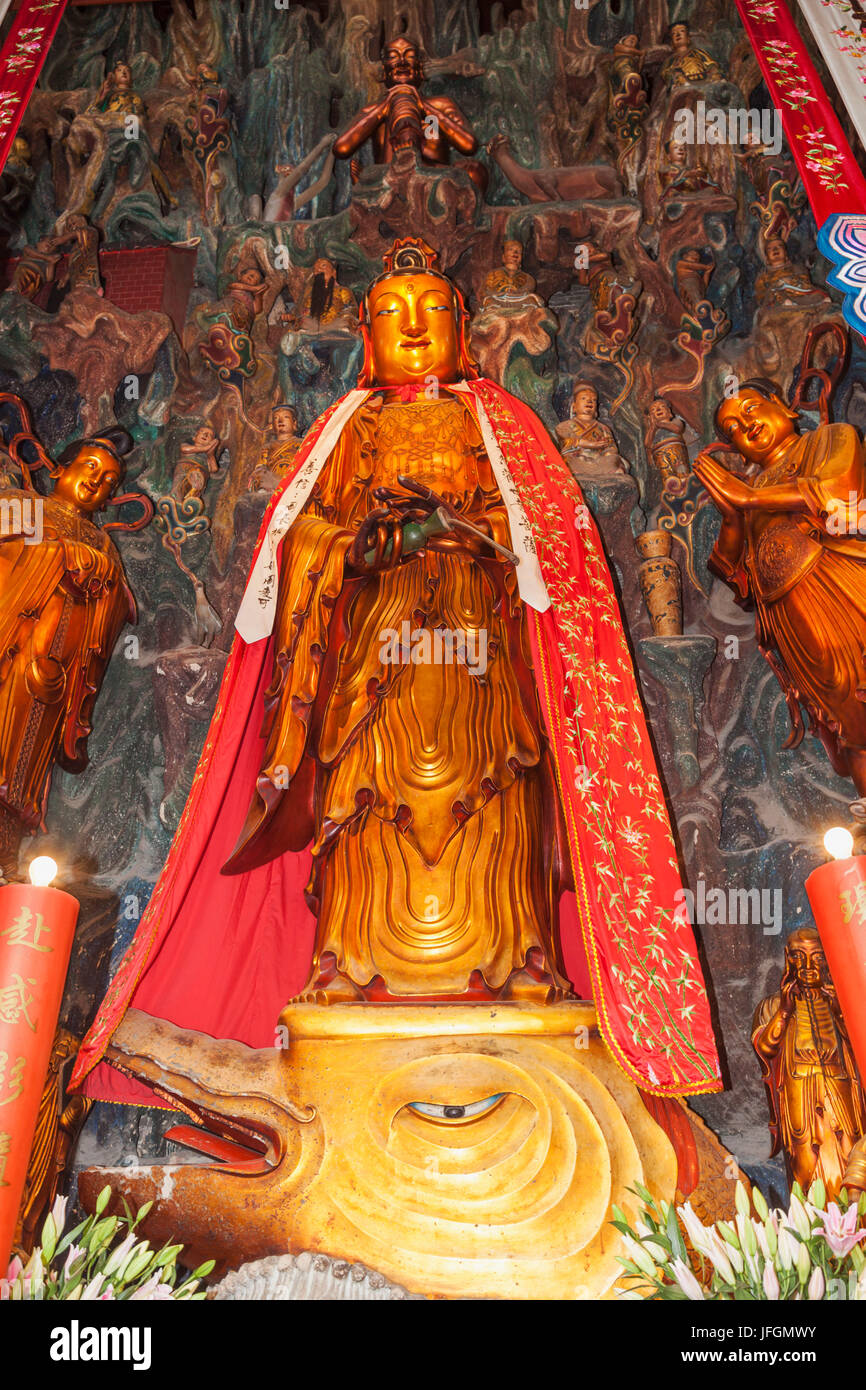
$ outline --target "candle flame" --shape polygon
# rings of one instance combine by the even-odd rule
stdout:
[[[38,856],[31,861],[28,869],[31,884],[38,887],[49,886],[58,873],[58,864],[50,856]]]
[[[846,828],[838,826],[828,829],[823,838],[824,847],[833,858],[839,860],[851,857],[854,843],[853,836]]]

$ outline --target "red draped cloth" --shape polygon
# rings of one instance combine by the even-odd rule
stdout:
[[[489,380],[469,382],[468,403],[483,406],[511,473],[530,525],[551,606],[543,613],[527,609],[536,681],[567,829],[576,893],[562,896],[559,924],[565,965],[577,993],[595,1000],[601,1034],[620,1068],[644,1091],[663,1098],[722,1089],[704,981],[685,910],[672,835],[619,610],[600,540],[576,482],[531,409]],[[267,865],[233,877],[219,873],[235,846],[262,761],[263,693],[271,677],[272,643],[267,637],[249,644],[236,635],[187,805],[150,903],[78,1056],[73,1082],[96,1098],[153,1104],[153,1094],[100,1061],[128,1006],[214,1036],[234,1038],[253,1047],[273,1046],[279,1010],[307,983],[316,925],[302,895],[310,873],[310,851],[285,854]],[[333,405],[313,426],[295,460],[294,472],[274,495],[263,520],[257,554],[281,494],[302,468],[334,409]]]
[[[0,171],[5,166],[22,119],[66,7],[66,0],[23,0],[0,52]]]

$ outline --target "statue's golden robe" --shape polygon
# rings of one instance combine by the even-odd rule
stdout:
[[[34,506],[35,494],[13,489],[0,492],[0,506],[13,521],[3,526],[6,533],[0,539],[0,804],[15,814],[25,826],[35,828],[40,820],[53,762],[69,771],[80,771],[87,763],[86,744],[94,702],[118,634],[126,621],[135,621],[135,603],[126,583],[120,558],[108,535],[60,499],[44,498],[43,503],[43,539],[31,544],[16,521],[23,516],[19,508]]]
[[[752,1037],[760,1058],[772,1114],[773,1155],[782,1149],[790,1158],[795,1178],[801,1181],[803,1170],[810,1171],[817,1157],[812,1178],[822,1180],[830,1193],[838,1193],[852,1145],[863,1134],[866,1123],[866,1107],[849,1041],[823,995],[808,1001],[799,997],[775,1055],[769,1058],[761,1047],[762,1036],[780,1008],[780,993],[761,1001],[754,1018]]]
[[[866,749],[866,539],[857,532],[857,502],[866,495],[866,462],[857,430],[846,424],[831,424],[792,439],[779,460],[751,481],[757,490],[795,481],[809,509],[806,513],[756,509],[745,512],[743,549],[735,560],[715,550],[710,560],[711,568],[756,605],[760,645],[778,655],[772,664],[785,688],[796,725],[799,719],[794,701],[803,705],[821,734],[839,772],[845,772],[845,748]]]
[[[333,952],[339,973],[364,987],[378,975],[393,994],[461,994],[477,969],[491,989],[502,985],[534,946],[542,949],[548,970],[555,974],[553,939],[556,811],[523,614],[511,567],[498,559],[478,561],[449,541],[374,577],[353,579],[344,573],[345,554],[360,524],[375,505],[373,486],[397,486],[400,473],[427,484],[503,544],[510,541],[506,513],[471,413],[451,396],[361,409],[344,431],[309,500],[284,542],[275,637],[275,678],[265,698],[267,748],[255,806],[241,839],[245,846],[265,840],[268,856],[313,840],[313,873],[307,897],[318,918],[314,971],[324,952]],[[438,631],[457,635],[463,659],[443,642],[415,662],[409,649],[393,661],[402,634]]]

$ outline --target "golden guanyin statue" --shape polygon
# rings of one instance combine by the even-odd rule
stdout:
[[[118,635],[126,622],[135,620],[135,605],[119,555],[106,530],[95,522],[97,514],[113,500],[124,474],[124,457],[133,444],[125,430],[113,428],[68,446],[55,465],[42,452],[41,459],[55,477],[53,492],[44,498],[29,486],[29,470],[23,465],[26,487],[0,489],[0,844],[0,877],[16,876],[21,837],[36,830],[43,817],[52,769],[56,764],[73,773],[87,766],[87,745],[94,703]],[[25,438],[35,445],[23,403],[4,394],[17,408],[27,427],[12,440],[12,449],[20,465],[24,461],[17,448]]]
[[[227,870],[237,872],[271,860],[293,844],[312,840],[313,872],[306,894],[316,904],[317,928],[313,967],[303,993],[316,1001],[422,995],[534,996],[544,1000],[568,992],[553,937],[550,904],[564,886],[543,826],[556,824],[557,811],[537,702],[522,693],[531,686],[525,614],[513,602],[513,567],[490,551],[485,536],[509,544],[508,517],[469,403],[448,392],[412,392],[420,366],[454,380],[462,367],[450,285],[411,261],[403,274],[387,273],[368,291],[367,312],[379,394],[355,413],[283,547],[274,642],[274,678],[266,696],[267,736],[256,796]],[[351,596],[347,638],[339,646],[336,669],[321,679],[319,658],[308,642],[341,590]],[[429,535],[423,550],[408,550],[405,511],[430,513],[442,504],[476,528]],[[448,634],[454,650],[417,662],[408,649],[382,663],[389,636],[420,631]],[[298,713],[316,685],[316,733]],[[308,573],[322,571],[313,626]],[[466,649],[495,653],[483,669],[471,666]]]
[[[153,898],[79,1057],[78,1079],[99,1062],[127,1007],[255,1047],[272,1046],[275,1020],[290,998],[301,1008],[460,1002],[556,1008],[559,1001],[594,996],[605,1041],[627,1076],[660,1098],[721,1087],[704,987],[689,923],[674,907],[681,899],[675,853],[610,574],[577,484],[538,418],[516,398],[479,374],[467,347],[467,315],[460,292],[436,267],[436,253],[415,237],[396,242],[360,307],[365,356],[359,384],[314,422],[266,511],[220,695],[184,816]],[[101,1064],[88,1084],[89,1094],[141,1099],[149,1093]]]
[[[866,566],[860,522],[866,511],[866,456],[856,428],[845,423],[827,423],[800,435],[797,412],[772,382],[756,380],[743,383],[737,394],[723,400],[716,410],[716,423],[724,443],[758,470],[747,478],[734,473],[705,450],[692,465],[722,514],[722,527],[708,566],[731,586],[738,600],[755,605],[759,644],[785,692],[793,727],[787,746],[799,744],[804,732],[803,709],[826,749],[837,774],[851,777],[860,796],[852,811],[866,814],[866,647]]]
[[[847,1032],[818,934],[813,928],[795,931],[785,943],[785,968],[779,992],[761,1001],[754,1015],[752,1040],[762,1066],[771,1112],[772,1153],[784,1152],[790,1178],[807,1191],[815,1178],[823,1181],[830,1199],[838,1197],[851,1149],[866,1129],[866,1104]]]

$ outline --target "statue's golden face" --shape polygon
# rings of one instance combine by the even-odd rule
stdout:
[[[69,503],[79,511],[95,513],[105,506],[119,484],[122,474],[121,466],[117,459],[109,450],[97,445],[85,445],[76,457],[64,467],[55,485],[54,494],[60,499]]]
[[[820,942],[806,938],[798,937],[789,941],[786,950],[786,955],[799,983],[810,988],[816,988],[821,984],[826,972],[826,963]]]
[[[421,56],[414,44],[404,38],[398,38],[386,45],[382,54],[382,61],[385,72],[386,87],[405,84],[416,86],[420,84],[422,77]]]
[[[762,464],[766,462],[784,440],[794,433],[792,416],[783,403],[775,398],[767,399],[751,388],[744,388],[738,394],[723,402],[719,409],[718,420],[721,433],[743,457],[752,462]]]
[[[423,381],[430,376],[445,382],[457,380],[459,373],[459,350],[453,292],[447,282],[437,276],[422,272],[390,277],[375,285],[368,298],[369,325],[372,343],[373,373],[378,385],[398,385]]]

